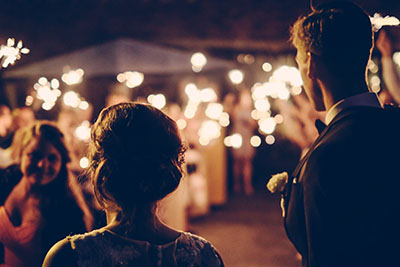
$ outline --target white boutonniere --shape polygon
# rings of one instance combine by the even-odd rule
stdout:
[[[276,193],[277,191],[281,192],[285,189],[284,188],[288,181],[288,174],[287,172],[283,172],[274,175],[270,178],[266,186],[271,193]]]
[[[272,193],[276,193],[277,191],[282,192],[285,188],[286,183],[287,185],[288,179],[288,174],[287,172],[283,172],[274,175],[270,178],[266,186],[268,190]],[[282,217],[285,217],[285,210],[284,199],[283,194],[281,198],[280,204],[282,211]]]

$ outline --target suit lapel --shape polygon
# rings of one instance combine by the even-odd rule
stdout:
[[[378,109],[382,108],[359,106],[355,107],[351,107],[339,113],[326,127],[321,133],[312,145],[308,151],[305,156],[303,156],[299,163],[293,172],[289,179],[285,189],[284,196],[286,201],[285,206],[287,210],[288,201],[290,196],[292,185],[293,183],[297,183],[299,178],[300,173],[304,165],[307,161],[313,152],[321,143],[323,139],[332,128],[333,126],[359,112],[364,112]]]

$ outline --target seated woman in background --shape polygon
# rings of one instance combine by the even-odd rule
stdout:
[[[149,105],[136,103],[122,103],[103,109],[92,128],[89,148],[90,170],[96,197],[107,213],[107,226],[83,235],[68,237],[56,244],[48,253],[43,265],[47,267],[52,266],[223,266],[221,258],[213,246],[203,238],[189,233],[176,231],[160,221],[156,214],[156,203],[175,190],[179,185],[182,175],[182,167],[185,148],[183,144],[175,122],[161,111]]]
[[[40,266],[49,248],[55,243],[70,234],[83,233],[91,229],[92,217],[87,206],[84,201],[82,193],[74,180],[69,176],[67,166],[69,160],[68,151],[64,144],[63,135],[56,126],[49,122],[41,121],[19,130],[23,132],[16,135],[19,139],[18,154],[18,160],[19,164],[10,166],[6,169],[0,171],[0,242],[4,247],[4,265],[13,267],[26,266]]]

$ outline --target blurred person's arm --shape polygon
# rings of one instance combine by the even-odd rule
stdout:
[[[395,101],[400,105],[400,79],[398,74],[392,57],[393,53],[392,43],[391,42],[385,31],[381,30],[381,31],[377,40],[376,45],[379,50],[381,54],[382,73],[383,79],[388,90],[392,96]]]

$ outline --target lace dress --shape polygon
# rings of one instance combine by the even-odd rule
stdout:
[[[224,266],[220,256],[213,246],[206,240],[200,237],[186,232],[182,232],[175,241],[162,245],[154,245],[148,242],[135,240],[122,236],[103,228],[86,234],[67,237],[77,261],[77,266],[186,266],[211,266]]]

